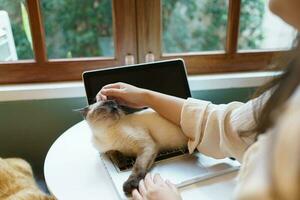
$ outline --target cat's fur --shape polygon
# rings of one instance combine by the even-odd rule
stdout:
[[[92,141],[95,147],[101,152],[114,152],[116,151],[128,156],[137,156],[136,161],[133,167],[132,173],[124,184],[123,189],[126,194],[130,194],[133,189],[137,188],[140,180],[142,180],[152,165],[159,151],[164,150],[182,147],[186,145],[187,140],[180,128],[167,120],[151,109],[147,109],[132,113],[128,112],[124,107],[120,106],[114,101],[109,100],[107,101],[98,102],[81,110],[92,131],[93,135]]]
[[[25,161],[21,159],[16,158],[12,158],[4,159],[0,158],[0,200],[55,200],[55,198],[51,196],[44,194],[37,186],[33,177],[33,173],[31,168],[29,164]]]

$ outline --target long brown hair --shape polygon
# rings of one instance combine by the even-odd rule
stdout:
[[[300,46],[298,41],[299,35],[295,41],[295,47],[292,53],[292,58],[288,58],[284,59],[277,63],[278,68],[282,68],[282,64],[285,63],[286,67],[281,75],[274,79],[269,82],[257,90],[255,96],[259,96],[268,90],[272,90],[272,94],[268,100],[263,106],[260,112],[255,113],[254,117],[256,121],[256,125],[251,132],[256,132],[256,138],[261,134],[265,133],[267,129],[273,126],[272,115],[276,110],[280,109],[297,88],[300,83],[300,53],[299,55],[300,50]]]

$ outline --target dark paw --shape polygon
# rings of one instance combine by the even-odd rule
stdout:
[[[128,196],[130,196],[133,190],[138,188],[139,182],[142,178],[140,177],[131,177],[133,178],[129,178],[123,185],[123,189],[124,193]]]

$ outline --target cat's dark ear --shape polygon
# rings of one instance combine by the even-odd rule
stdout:
[[[81,113],[81,114],[85,119],[87,115],[89,110],[89,106],[86,106],[86,107],[78,109],[73,109],[73,111]]]

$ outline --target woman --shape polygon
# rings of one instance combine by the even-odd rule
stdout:
[[[264,87],[265,92],[258,97],[246,103],[233,102],[226,105],[214,105],[209,102],[190,98],[186,100],[135,87],[124,83],[111,84],[103,87],[97,95],[97,99],[113,98],[123,104],[134,107],[150,107],[169,120],[181,126],[183,131],[189,139],[188,144],[189,151],[192,152],[196,149],[202,153],[217,158],[234,157],[242,163],[238,178],[237,186],[233,195],[235,199],[300,199],[300,193],[299,189],[300,181],[300,84],[300,69],[299,48],[296,48],[294,58],[290,60],[284,74]],[[175,186],[168,181],[164,181],[158,174],[152,177],[149,173],[139,184],[139,190],[134,190],[132,195],[134,200],[151,199],[161,199],[166,200],[181,199],[180,195]],[[300,0],[270,0],[270,9],[300,31]]]

